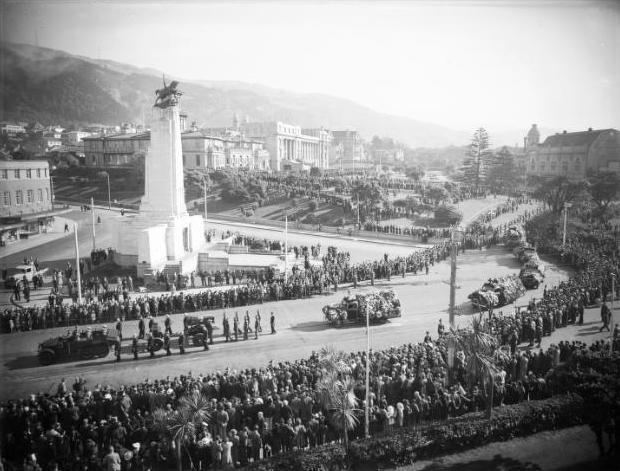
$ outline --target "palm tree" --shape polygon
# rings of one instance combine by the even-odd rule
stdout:
[[[196,391],[189,395],[181,397],[176,408],[171,411],[167,411],[161,408],[156,409],[153,413],[153,418],[156,429],[170,437],[173,441],[175,445],[177,468],[179,471],[183,471],[182,460],[182,450],[185,449],[189,460],[191,469],[195,469],[187,445],[196,437],[196,431],[199,425],[210,420],[209,403],[208,397]]]
[[[483,322],[483,317],[482,313],[472,318],[471,328],[463,330],[453,331],[450,334],[456,343],[457,347],[465,353],[465,365],[467,376],[468,385],[471,386],[481,381],[487,402],[487,417],[490,419],[492,415],[494,383],[494,378],[501,370],[497,365],[497,361],[502,359],[504,354],[498,347],[498,342],[495,337],[484,331]]]
[[[323,347],[319,354],[319,364],[322,369],[322,376],[317,385],[320,403],[329,413],[330,420],[333,426],[342,433],[345,451],[348,451],[349,445],[348,432],[354,429],[359,422],[357,414],[359,401],[354,392],[355,382],[351,375],[352,369],[346,362],[344,353],[336,350],[332,347]]]

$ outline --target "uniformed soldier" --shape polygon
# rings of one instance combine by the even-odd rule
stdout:
[[[235,342],[238,341],[239,326],[238,325],[238,315],[236,312],[235,315],[233,323],[234,334]]]
[[[147,337],[147,348],[150,354],[151,359],[152,358],[155,356],[154,351],[153,339],[153,335],[149,332],[148,336]]]
[[[138,338],[136,334],[134,334],[132,340],[132,352],[134,357],[134,361],[138,359]]]
[[[270,320],[271,334],[275,334],[276,333],[275,324],[275,316],[273,312],[271,312]]]
[[[184,333],[181,333],[179,336],[178,340],[179,344],[179,352],[181,355],[185,354],[184,341]]]
[[[166,332],[164,335],[164,348],[166,352],[166,356],[170,356],[171,355],[170,346],[170,338],[168,334]]]
[[[246,316],[244,319],[243,338],[244,340],[248,340],[249,328],[249,324],[248,319]]]
[[[165,333],[172,335],[171,322],[170,316],[171,315],[167,314],[165,320]]]
[[[117,318],[116,326],[115,326],[118,338],[119,336],[122,341],[122,323],[120,319],[121,318]]]
[[[144,339],[145,335],[145,324],[142,315],[139,316],[138,329],[139,329],[138,338],[143,339]]]
[[[117,338],[115,345],[115,348],[116,362],[120,362],[121,360],[121,339],[120,334]]]
[[[223,331],[225,338],[226,343],[230,340],[231,340],[230,335],[230,326],[227,316],[226,318],[226,313],[224,313],[223,322]]]
[[[211,319],[206,319],[204,322],[204,324],[206,328],[206,332],[208,336],[209,340],[209,342],[212,346],[213,342],[213,326],[211,323]]]

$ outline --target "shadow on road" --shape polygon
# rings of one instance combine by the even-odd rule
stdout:
[[[5,367],[10,370],[26,369],[40,367],[41,365],[39,362],[37,355],[29,355],[15,358],[5,363]]]

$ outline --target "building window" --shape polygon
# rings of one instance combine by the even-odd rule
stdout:
[[[8,191],[4,191],[3,194],[2,202],[4,206],[10,206],[10,192]]]
[[[43,201],[43,191],[42,189],[38,189],[38,201],[41,202]]]
[[[16,193],[16,204],[19,205],[23,204],[23,195],[22,190],[17,190]]]
[[[26,177],[27,179],[31,179],[32,177],[32,171],[31,169],[27,169],[26,172]]]
[[[37,170],[36,168],[37,178],[41,178],[41,170],[39,167]]]
[[[21,178],[21,174],[20,169],[15,169],[14,171],[14,175],[16,179],[20,179]]]
[[[48,176],[48,172],[47,168],[44,168],[44,175],[46,179]]]
[[[34,191],[30,189],[31,190],[27,190],[27,203],[33,203],[34,201]]]
[[[195,157],[196,161],[196,166],[200,166],[201,164],[201,162],[200,155],[196,155]]]
[[[45,188],[46,198],[47,201],[51,200],[50,199],[49,188]]]
[[[185,167],[186,163],[186,155],[181,156],[183,157],[183,164]]]
[[[3,179],[8,179],[8,170],[6,169],[2,169],[0,173],[0,178]]]

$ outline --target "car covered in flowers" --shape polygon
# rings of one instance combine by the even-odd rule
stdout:
[[[346,323],[350,323],[365,324],[367,315],[370,323],[383,323],[393,318],[401,317],[401,306],[400,301],[393,290],[382,290],[382,291],[363,294],[351,295],[344,297],[340,303],[333,304],[324,306],[322,310],[328,323],[333,326],[340,326]]]
[[[490,279],[478,290],[472,293],[468,297],[475,308],[484,310],[496,308],[504,306],[513,302],[525,293],[526,290],[520,278],[516,275],[510,275],[505,277]]]
[[[540,272],[537,268],[531,267],[525,267],[521,269],[519,276],[523,284],[526,289],[537,289],[544,280],[544,274]]]

